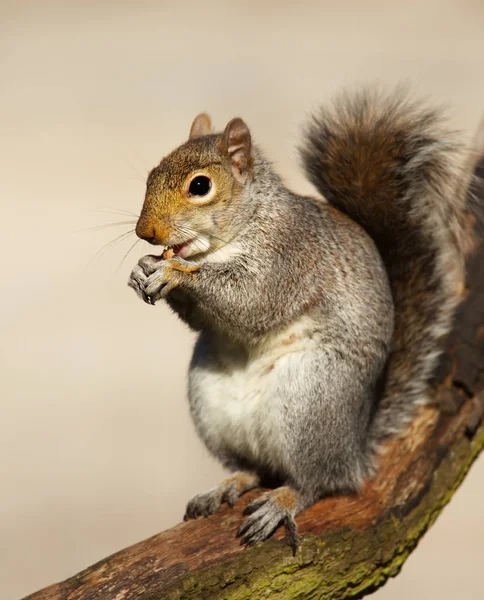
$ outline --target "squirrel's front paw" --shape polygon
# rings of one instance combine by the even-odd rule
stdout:
[[[141,266],[139,264],[134,267],[131,273],[128,282],[128,286],[131,287],[142,300],[149,304],[152,304],[145,292],[145,289],[147,277]]]
[[[157,256],[149,255],[142,258],[132,272],[128,281],[128,285],[133,288],[139,297],[149,304],[154,305],[158,300],[167,296],[172,289],[180,284],[185,273],[192,273],[198,269],[199,265],[191,263],[179,257],[174,257],[170,259],[164,260]]]
[[[207,492],[197,495],[188,503],[184,519],[185,520],[193,519],[202,516],[208,516],[218,511],[222,503],[226,501],[229,506],[234,506],[240,496],[251,489],[255,488],[259,483],[259,478],[255,473],[240,472],[236,472],[218,485]]]
[[[197,495],[189,501],[184,517],[185,521],[203,516],[206,517],[218,511],[222,503],[222,495],[218,489],[215,489],[208,492]]]
[[[155,304],[158,300],[166,297],[170,291],[179,285],[183,280],[185,274],[194,272],[199,269],[199,265],[191,263],[179,257],[176,256],[172,258],[158,262],[154,271],[147,278],[144,291],[149,299],[151,304]]]

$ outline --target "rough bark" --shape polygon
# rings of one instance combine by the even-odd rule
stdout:
[[[281,540],[281,532],[268,542],[247,550],[241,547],[234,534],[240,521],[243,506],[259,492],[247,494],[236,508],[226,508],[210,518],[184,523],[119,552],[65,581],[28,596],[28,600],[155,600],[227,598],[240,600],[266,598],[337,599],[360,598],[382,585],[388,578],[397,574],[410,553],[450,499],[484,445],[484,427],[481,423],[484,405],[484,245],[469,261],[466,298],[460,309],[432,387],[434,406],[423,408],[404,437],[388,444],[377,477],[357,496],[334,497],[323,500],[297,517],[302,542],[296,556]]]

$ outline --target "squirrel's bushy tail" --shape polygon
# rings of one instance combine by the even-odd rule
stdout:
[[[307,127],[304,144],[300,150],[304,166],[310,179],[329,202],[360,224],[375,241],[389,273],[395,305],[395,328],[393,348],[389,359],[385,389],[374,418],[372,440],[378,441],[401,430],[413,415],[416,406],[424,401],[426,387],[436,365],[442,337],[450,330],[455,309],[462,295],[464,280],[464,257],[473,244],[467,201],[472,169],[453,133],[444,128],[441,112],[408,99],[401,91],[388,95],[367,89],[355,94],[342,96],[328,109],[323,107]]]

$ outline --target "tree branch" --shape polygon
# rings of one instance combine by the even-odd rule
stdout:
[[[484,245],[469,261],[466,298],[460,309],[432,388],[434,407],[422,408],[403,439],[393,441],[387,445],[377,477],[367,484],[360,495],[326,498],[297,517],[302,542],[295,557],[281,539],[282,533],[278,532],[274,539],[247,550],[241,547],[235,535],[243,506],[261,492],[247,494],[235,509],[223,508],[219,513],[208,518],[184,523],[119,552],[65,581],[28,596],[28,600],[155,600],[226,598],[239,600],[258,597],[339,599],[359,598],[373,591],[398,572],[408,556],[456,490],[484,445],[484,427],[481,423],[484,403]]]

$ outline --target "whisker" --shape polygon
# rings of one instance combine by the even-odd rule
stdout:
[[[193,235],[194,232],[190,231],[178,226],[174,226],[178,234],[179,233],[182,238],[182,241],[185,242],[190,241],[188,240],[192,239]]]
[[[177,227],[177,231],[181,233],[184,237],[183,241],[187,241],[192,240],[192,242],[200,253],[203,253],[204,249],[200,244],[196,232],[189,230],[182,229]]]
[[[87,264],[86,266],[90,266],[97,258],[101,258],[108,250],[113,248],[123,240],[134,234],[135,230],[133,228],[131,231],[125,232],[119,236],[118,236],[109,242],[100,249],[95,254]]]
[[[146,184],[146,181],[147,175],[143,175],[139,170],[139,169],[132,164],[131,163],[131,168],[133,169],[136,174],[136,177],[132,177],[140,181],[144,184]],[[149,173],[148,169],[147,172],[148,173]]]
[[[118,213],[130,215],[137,218],[139,217],[139,215],[131,211],[125,210],[127,209],[123,209],[116,207],[108,206],[106,207],[110,210],[117,211]]]
[[[186,235],[188,235],[188,240],[192,236],[196,238],[200,235],[197,231],[182,225],[183,226],[177,226],[178,230]],[[210,236],[211,237],[221,242],[222,242],[222,246],[220,246],[220,248],[224,246],[229,243],[230,240],[225,240],[213,234],[209,234]]]
[[[196,249],[198,250],[198,253],[203,253],[204,250],[203,247],[200,246],[199,243],[198,239],[194,238],[196,239],[192,240],[191,244],[194,244]]]
[[[143,174],[132,162],[129,158],[126,158],[126,161],[129,165],[136,173],[142,180],[145,184],[146,180],[148,173],[149,175],[150,169],[143,167],[142,167],[146,172],[143,176]],[[143,161],[137,151],[132,148],[127,148],[125,149],[132,153],[138,162],[142,165]]]
[[[118,272],[125,260],[130,253],[141,240],[142,239],[137,239],[130,247],[123,257],[116,270],[116,274]]]
[[[99,212],[107,214],[116,214],[120,215],[131,216],[135,218],[139,218],[139,215],[136,214],[130,211],[113,207],[109,207],[108,206],[109,210],[103,209],[94,209],[95,212]]]
[[[187,242],[191,240],[195,245],[195,246],[201,254],[203,252],[203,248],[199,246],[199,243],[196,234],[194,237],[195,232],[182,226],[176,225],[175,224],[174,228],[176,232],[180,235],[181,239],[181,243]]]
[[[124,225],[134,225],[138,222],[134,220],[130,220],[128,221],[123,221],[104,224],[97,226],[86,228],[79,230],[84,232],[89,231],[96,231],[101,230],[107,228]]]
[[[181,229],[188,233],[197,237],[200,235],[196,230],[189,228],[185,226],[181,226]],[[211,233],[212,234],[208,234],[215,239],[224,243],[225,244],[229,243],[229,240],[226,240],[215,235]]]

